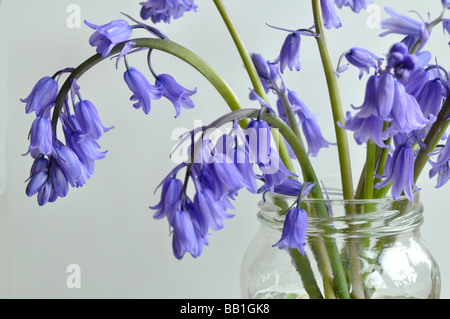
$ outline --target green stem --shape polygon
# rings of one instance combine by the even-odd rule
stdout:
[[[369,140],[367,144],[367,151],[365,171],[364,195],[364,199],[373,199],[374,174],[376,158],[376,146],[373,141]]]
[[[244,43],[238,32],[236,27],[233,22],[230,15],[227,10],[222,0],[213,0],[234,42],[246,69],[249,76],[252,84],[257,94],[269,103],[269,101],[267,97],[265,91],[256,69],[248,52],[245,47]]]
[[[345,130],[339,127],[338,123],[345,123],[345,119],[341,101],[337,78],[330,56],[325,36],[320,0],[312,0],[314,18],[316,33],[320,36],[316,37],[326,78],[332,110],[336,135],[340,167],[343,193],[344,199],[353,199],[354,197],[353,181],[347,135]]]
[[[323,296],[320,290],[314,277],[314,273],[312,270],[310,262],[306,254],[303,257],[297,249],[289,249],[289,252],[296,266],[296,268],[299,273],[303,283],[305,289],[311,299],[323,299]]]

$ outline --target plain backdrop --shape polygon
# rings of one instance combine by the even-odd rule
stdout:
[[[139,0],[106,1],[66,0],[2,0],[0,4],[1,47],[0,54],[0,162],[1,264],[2,296],[13,298],[240,298],[239,271],[244,251],[259,227],[256,215],[259,197],[242,190],[235,203],[235,217],[227,221],[224,229],[213,233],[201,257],[195,259],[188,255],[178,261],[172,254],[171,239],[167,222],[154,220],[149,206],[159,201],[155,188],[175,164],[168,156],[175,143],[172,132],[178,128],[192,129],[196,120],[206,124],[228,111],[227,106],[210,84],[190,66],[167,54],[155,52],[152,59],[156,72],[172,74],[179,83],[190,89],[198,87],[198,93],[193,97],[196,107],[192,110],[185,110],[176,120],[173,105],[165,99],[154,102],[149,116],[132,107],[131,93],[123,80],[124,63],[116,69],[114,61],[103,61],[78,81],[83,97],[96,105],[105,126],[116,126],[99,141],[103,150],[108,150],[107,157],[97,163],[95,173],[83,188],[71,189],[67,196],[43,207],[37,205],[36,197],[27,198],[25,188],[32,159],[21,155],[27,151],[29,130],[34,117],[24,113],[24,105],[19,99],[27,96],[36,82],[42,77],[69,66],[74,67],[96,52],[87,42],[92,32],[82,21],[103,24],[122,17],[121,11],[139,19]],[[170,24],[156,25],[169,37],[200,55],[227,81],[245,106],[258,107],[257,103],[248,100],[250,83],[238,54],[212,1],[197,0],[198,12],[190,13]],[[287,33],[269,28],[265,23],[291,29],[307,28],[312,25],[311,5],[309,0],[224,0],[249,51],[260,53],[267,59],[275,59]],[[335,65],[343,52],[354,46],[364,47],[382,57],[401,36],[392,35],[380,39],[376,22],[386,17],[383,7],[387,5],[414,18],[419,14],[426,20],[438,16],[441,11],[441,1],[376,0],[370,11],[355,14],[347,8],[337,11],[344,25],[342,29],[327,32],[330,49]],[[417,185],[423,188],[421,196],[425,209],[425,222],[422,227],[422,235],[440,266],[442,278],[442,297],[450,298],[450,259],[449,255],[450,185],[436,189],[425,173]],[[329,100],[316,44],[313,38],[302,38],[301,56],[302,72],[285,72],[286,85],[297,92],[319,119],[325,138],[334,143]],[[351,105],[362,105],[366,76],[359,82],[357,69],[350,69],[339,78],[344,106],[349,111]],[[427,47],[442,66],[450,66],[448,37],[438,25]],[[337,174],[338,170],[336,147],[331,147],[320,152],[312,161],[321,175]],[[366,149],[355,144],[349,134],[354,175],[358,177]],[[129,57],[131,64],[151,77],[146,65],[146,53],[141,52]],[[66,285],[73,265],[77,265],[81,273],[81,287],[71,289]]]

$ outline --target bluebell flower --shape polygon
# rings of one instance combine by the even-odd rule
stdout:
[[[200,233],[188,211],[180,207],[174,212],[171,225],[173,230],[172,232],[173,236],[173,250],[174,254],[177,259],[182,259],[185,253],[188,252],[195,258],[201,255],[202,250],[205,243],[207,243],[206,239]]]
[[[442,164],[438,165],[432,164],[432,167],[429,172],[429,177],[430,179],[436,176],[437,174],[437,181],[435,187],[435,188],[439,188],[443,186],[449,181],[450,177],[450,161],[447,161]]]
[[[77,102],[74,108],[75,116],[79,125],[81,129],[81,137],[89,137],[95,140],[99,139],[103,136],[105,132],[109,131],[113,127],[107,128],[102,124],[97,110],[91,101],[87,100],[82,100]]]
[[[197,92],[197,88],[190,90],[186,89],[176,82],[174,78],[168,74],[161,74],[157,76],[155,84],[163,92],[163,96],[172,102],[175,108],[176,112],[175,117],[178,117],[181,111],[181,108],[191,109],[195,107],[194,103],[189,97]]]
[[[223,201],[218,201],[213,192],[207,188],[203,188],[197,189],[197,191],[193,202],[198,202],[198,206],[208,222],[209,227],[215,231],[222,229],[224,226],[224,219],[228,219],[233,217],[234,215],[227,213],[226,208]]]
[[[47,76],[40,79],[33,88],[31,92],[27,98],[21,100],[21,102],[26,103],[25,110],[26,113],[30,113],[34,111],[37,116],[41,116],[51,105],[53,105],[58,92],[58,84],[56,80],[51,77]]]
[[[27,196],[31,197],[36,194],[38,203],[41,207],[48,202],[54,202],[59,197],[64,197],[68,191],[68,187],[67,180],[64,173],[60,170],[58,165],[52,156],[50,160],[41,155],[40,157],[36,158],[31,168],[29,181],[26,190]]]
[[[416,68],[416,70],[412,72],[407,80],[400,80],[400,81],[404,86],[407,93],[411,95],[417,99],[419,99],[422,94],[423,89],[425,85],[430,79],[430,77],[429,72],[422,68]]]
[[[336,28],[336,29],[342,27],[342,24],[336,12],[335,1],[333,0],[321,0],[321,7],[324,25],[327,29]]]
[[[307,154],[313,157],[316,157],[319,151],[323,148],[328,148],[331,143],[326,140],[323,136],[321,130],[319,126],[316,117],[312,118],[305,119],[302,123],[302,130],[306,139],[308,147]]]
[[[251,56],[252,61],[260,78],[264,88],[267,92],[270,90],[274,89],[277,81],[280,77],[279,72],[279,68],[278,64],[274,64],[267,60],[262,57],[262,55],[253,53]]]
[[[344,6],[350,7],[355,13],[359,13],[362,10],[366,10],[368,5],[374,2],[371,0],[335,0],[336,5],[341,9]]]
[[[104,158],[107,151],[101,152],[97,150],[101,147],[96,140],[89,136],[82,135],[81,129],[78,129],[79,125],[76,119],[73,115],[69,118],[63,117],[63,130],[67,146],[76,154],[82,164],[84,164],[89,174],[93,174],[95,166],[95,161]]]
[[[33,158],[37,158],[40,154],[47,155],[52,154],[53,150],[53,135],[52,131],[51,122],[49,118],[45,116],[38,116],[33,122],[30,133],[30,143],[29,150],[30,154]]]
[[[432,167],[429,172],[429,177],[432,178],[437,175],[437,182],[435,188],[439,188],[446,184],[450,178],[450,173],[449,169],[450,161],[450,137],[447,137],[446,143],[437,153],[438,155],[436,161],[432,161],[431,159],[428,161]],[[433,153],[429,155],[434,155]]]
[[[279,63],[279,68],[281,73],[284,73],[286,66],[292,71],[295,68],[298,72],[301,68],[299,56],[301,40],[300,34],[296,33],[290,33],[286,38],[283,44],[279,56],[272,62],[275,64]]]
[[[170,224],[173,218],[173,215],[181,204],[181,199],[183,188],[183,183],[178,179],[172,176],[168,176],[162,183],[161,198],[160,202],[157,205],[149,207],[152,209],[156,210],[156,211],[153,217],[156,219],[160,219],[166,216]]]
[[[253,162],[264,165],[269,164],[270,160],[271,150],[271,134],[269,125],[265,121],[255,120],[251,120],[247,126],[244,132],[246,137],[250,155]]]
[[[271,158],[270,162],[265,164],[259,163],[259,166],[264,180],[264,184],[258,189],[258,193],[270,191],[271,193],[275,193],[275,188],[284,182],[288,178],[294,177],[298,177],[297,175],[288,170],[279,156],[279,155],[273,148],[271,151]]]
[[[186,12],[193,11],[195,12],[197,8],[197,5],[195,5],[193,0],[148,0],[145,2],[141,2],[142,7],[140,12],[141,18],[145,20],[151,17],[152,23],[157,23],[162,21],[170,24],[171,18],[176,19],[181,17]]]
[[[395,92],[392,110],[390,115],[392,120],[389,127],[387,128],[386,133],[392,136],[398,133],[407,133],[424,128],[429,121],[424,116],[420,107],[416,99],[405,91],[404,86],[399,82],[395,82]]]
[[[151,100],[156,100],[162,97],[163,93],[160,85],[155,86],[150,84],[147,79],[143,74],[133,67],[130,67],[124,74],[124,79],[127,84],[129,88],[133,93],[130,100],[137,102],[132,105],[137,109],[142,108],[145,114],[149,114],[151,107]]]
[[[292,106],[294,113],[298,116],[300,125],[301,125],[308,147],[307,154],[316,157],[321,148],[328,148],[331,144],[324,138],[319,125],[315,114],[310,111],[304,102],[296,92],[292,90],[288,90],[288,99]]]
[[[53,192],[55,196],[61,197],[65,197],[68,193],[69,189],[69,186],[67,178],[64,172],[58,163],[58,162],[52,159],[52,160],[51,164],[49,168],[49,172],[52,189]]]
[[[416,70],[420,61],[419,56],[410,54],[408,54],[408,48],[405,43],[400,42],[393,45],[390,50],[387,57],[387,63],[388,71],[393,70],[395,75],[397,79],[402,80],[408,80],[410,74]],[[426,52],[422,52],[426,54],[422,58],[427,59]]]
[[[420,106],[422,111],[425,118],[430,118],[430,116],[437,116],[442,106],[444,96],[444,92],[445,92],[440,79],[436,78],[427,82],[424,86],[419,99],[417,100]]]
[[[398,199],[403,192],[410,201],[414,201],[412,190],[420,190],[414,183],[414,165],[415,155],[412,146],[417,138],[410,137],[403,143],[396,146],[394,153],[388,167],[386,168],[387,172],[386,176],[382,176],[385,178],[382,182],[375,184],[375,188],[382,188],[392,183],[391,195],[394,200]]]
[[[39,192],[44,185],[49,179],[49,167],[50,163],[48,159],[43,156],[38,156],[34,161],[30,171],[30,177],[26,189],[26,193],[29,198]]]
[[[450,0],[440,0],[442,1],[442,5],[447,9],[450,9]]]
[[[90,175],[85,166],[81,162],[73,150],[63,144],[58,142],[55,148],[55,159],[61,168],[65,175],[69,184],[73,187],[79,187],[83,186],[86,182]]]
[[[408,49],[407,45],[402,42],[398,42],[400,43],[396,43],[391,47],[387,56],[387,66],[391,68],[395,68],[395,66],[401,63],[406,55],[408,54]]]
[[[403,15],[397,12],[390,8],[385,8],[386,13],[391,17],[383,20],[382,20],[380,24],[381,28],[386,30],[388,30],[379,35],[384,36],[390,34],[399,34],[408,36],[413,37],[416,41],[419,40],[423,42],[427,41],[429,37],[429,34],[427,30],[426,24],[423,20],[419,22],[419,21],[413,19]]]
[[[349,63],[357,67],[360,71],[359,79],[363,78],[362,77],[364,72],[369,73],[371,67],[375,68],[375,72],[378,72],[380,68],[383,59],[378,57],[366,49],[356,47],[352,47],[345,55],[345,57]]]
[[[393,108],[397,106],[394,104],[394,100],[396,88],[396,81],[394,77],[391,73],[385,72],[380,75],[377,87],[376,94],[376,115],[384,120],[389,120],[388,118]]]
[[[306,234],[307,228],[308,218],[307,214],[305,210],[294,207],[295,208],[290,209],[285,218],[283,228],[282,235],[279,241],[272,246],[282,249],[288,248],[297,249],[303,255],[305,254],[306,238]]]
[[[115,46],[120,43],[126,41],[130,38],[132,34],[132,30],[130,26],[126,20],[118,19],[104,25],[96,25],[84,20],[85,24],[96,31],[91,36],[89,40],[90,45],[96,47],[96,53],[101,54],[103,58],[107,57]]]
[[[384,120],[375,115],[361,116],[359,113],[352,117],[348,111],[344,128],[348,130],[353,131],[355,141],[360,145],[367,142],[371,140],[378,146],[382,148],[388,147],[384,144],[383,132],[384,124]]]

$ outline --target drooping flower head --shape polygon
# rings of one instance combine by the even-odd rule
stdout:
[[[382,29],[388,30],[380,34],[380,36],[384,36],[390,34],[399,34],[411,37],[416,41],[419,40],[425,43],[429,37],[429,33],[423,20],[419,21],[403,15],[397,12],[390,8],[385,8],[386,13],[390,15],[390,18],[382,20],[380,25]]]
[[[368,50],[363,48],[353,47],[344,55],[348,62],[359,69],[360,73],[359,78],[362,78],[364,72],[369,73],[371,67],[375,68],[375,72],[379,71],[383,58],[380,58]]]
[[[359,13],[362,10],[366,10],[368,5],[374,2],[371,0],[335,0],[336,5],[341,9],[344,6],[350,7],[355,13]]]
[[[271,27],[280,30],[285,31],[289,33],[284,42],[281,48],[279,56],[271,63],[275,64],[279,64],[279,69],[282,74],[287,66],[291,71],[295,68],[298,72],[301,68],[300,59],[299,59],[301,39],[300,35],[307,36],[312,36],[316,35],[314,32],[308,29],[291,30],[272,26],[268,25]]]
[[[119,19],[104,25],[96,25],[84,20],[85,24],[96,31],[91,36],[89,40],[90,45],[97,47],[96,49],[97,53],[102,54],[103,59],[108,56],[113,48],[119,43],[126,41],[130,38],[132,34],[132,30],[130,25],[125,20]]]
[[[321,7],[324,25],[327,29],[335,28],[337,29],[341,27],[342,27],[342,25],[341,21],[336,12],[335,1],[333,0],[321,0]]]
[[[130,67],[124,74],[124,79],[127,84],[129,88],[133,93],[130,100],[137,102],[132,105],[137,109],[142,108],[145,114],[149,114],[151,107],[151,100],[155,100],[159,99],[163,96],[163,92],[160,85],[151,85],[145,76],[139,71],[133,67]]]
[[[375,188],[382,188],[392,183],[391,195],[394,200],[398,199],[403,192],[410,201],[414,201],[412,190],[420,190],[414,183],[414,163],[415,155],[412,146],[416,140],[416,137],[411,136],[401,143],[397,143],[394,153],[387,169],[387,174],[382,177],[386,178],[382,182],[375,184]]]
[[[87,100],[81,100],[76,103],[74,110],[76,119],[81,131],[80,137],[84,137],[88,136],[94,140],[97,140],[103,136],[105,132],[108,132],[112,127],[108,128],[103,125],[100,119],[98,112],[96,108],[91,101]]]
[[[316,115],[312,113],[298,94],[298,93],[292,90],[287,90],[288,92],[287,97],[292,106],[294,112],[298,117],[302,130],[308,146],[307,154],[313,157],[317,156],[319,151],[323,148],[327,148],[332,144],[324,138],[317,119]],[[279,110],[281,109],[279,106]]]
[[[269,61],[265,59],[260,54],[252,53],[251,56],[252,61],[260,78],[264,88],[267,92],[275,88],[277,80],[280,79],[279,72],[279,68],[278,64],[274,64]]]
[[[387,64],[388,70],[393,69],[395,75],[397,79],[402,80],[407,80],[412,72],[416,69],[418,60],[419,60],[418,56],[412,54],[408,54],[408,47],[404,43],[400,42],[393,45],[390,50],[388,54],[387,60]]]
[[[283,227],[282,235],[279,241],[272,246],[281,249],[289,248],[296,249],[303,255],[305,254],[306,239],[306,235],[308,219],[308,215],[304,209],[299,208],[299,204],[297,207],[294,207],[289,210],[286,215]],[[303,183],[299,196],[298,201],[306,197],[309,193],[314,184],[310,183]]]
[[[434,161],[430,159],[428,162],[430,163],[432,167],[429,172],[429,177],[432,178],[437,175],[436,188],[439,188],[446,184],[450,178],[450,169],[449,171],[450,165],[450,137],[447,137],[446,143],[437,153],[437,159]]]
[[[176,19],[182,17],[185,12],[194,11],[194,13],[197,9],[197,5],[194,4],[194,0],[149,0],[140,3],[142,6],[140,14],[142,19],[146,20],[150,17],[153,23],[157,23],[161,21],[168,23],[170,23],[171,19]]]
[[[107,128],[102,125],[97,111],[93,104],[86,100],[82,100],[77,83],[74,79],[70,89],[73,105],[72,112],[69,103],[69,98],[66,98],[58,116],[62,123],[64,136],[64,140],[57,139],[50,120],[51,109],[54,105],[54,101],[47,107],[45,111],[41,110],[42,104],[38,107],[37,116],[32,125],[30,132],[30,144],[28,153],[34,160],[27,186],[26,192],[29,197],[37,194],[38,205],[44,205],[49,202],[54,202],[57,198],[66,196],[70,187],[82,187],[94,172],[94,161],[105,157],[105,152],[97,151],[100,147],[97,141],[105,132],[112,128]],[[57,72],[48,83],[53,83],[49,86],[57,89],[57,79],[62,73],[74,71],[70,67]],[[34,97],[38,97],[40,89],[36,89]],[[74,102],[77,95],[80,99],[79,103]],[[51,94],[52,98],[57,92]]]
[[[299,34],[295,33],[290,33],[286,38],[282,46],[280,54],[274,61],[273,63],[280,63],[280,73],[284,73],[286,66],[291,70],[296,69],[298,72],[301,68],[301,66],[299,57],[301,38]]]
[[[33,88],[31,92],[26,99],[21,99],[21,102],[26,103],[25,112],[30,113],[34,111],[38,116],[43,115],[47,108],[53,105],[58,92],[58,83],[53,77],[47,76],[40,79]]]
[[[194,102],[189,98],[197,92],[197,88],[192,89],[194,90],[189,90],[178,84],[172,76],[168,74],[161,74],[157,76],[155,84],[162,92],[164,97],[171,101],[175,108],[176,112],[175,118],[179,116],[182,108],[191,109],[195,107]]]

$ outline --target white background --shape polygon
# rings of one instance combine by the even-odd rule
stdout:
[[[239,266],[247,245],[259,227],[256,218],[258,196],[242,191],[236,202],[235,218],[227,221],[224,229],[213,234],[201,257],[196,260],[187,255],[180,261],[173,257],[167,222],[154,220],[149,206],[159,202],[154,190],[174,164],[168,156],[175,143],[170,136],[176,127],[194,128],[194,120],[202,120],[205,125],[229,110],[208,82],[194,70],[177,59],[158,52],[153,57],[155,70],[160,73],[170,73],[187,88],[199,87],[193,99],[197,107],[193,110],[183,110],[179,119],[174,119],[175,111],[170,102],[163,100],[154,102],[149,116],[133,108],[129,99],[131,93],[123,80],[124,64],[116,71],[113,61],[102,62],[79,80],[83,97],[90,100],[97,106],[104,125],[117,127],[100,140],[102,148],[109,151],[106,158],[97,163],[96,172],[83,188],[71,189],[67,197],[39,208],[35,198],[25,196],[25,184],[32,161],[30,157],[22,157],[28,146],[27,136],[34,116],[24,114],[24,104],[18,100],[27,96],[36,82],[42,77],[69,66],[76,66],[96,51],[87,43],[92,30],[82,24],[80,28],[69,28],[66,22],[70,14],[65,11],[70,4],[77,4],[81,10],[81,18],[96,24],[103,24],[122,17],[120,11],[139,18],[139,1],[2,0],[0,8],[1,62],[0,83],[0,177],[5,189],[0,188],[1,230],[3,296],[17,298],[239,298]],[[212,1],[197,0],[198,13],[189,13],[169,25],[159,24],[159,28],[171,38],[197,53],[212,65],[230,85],[246,106],[258,107],[247,99],[250,83],[237,53]],[[227,5],[249,51],[261,53],[268,59],[276,59],[286,33],[268,28],[265,23],[293,29],[310,27],[312,23],[310,1],[226,0]],[[435,182],[422,177],[417,185],[423,188],[421,197],[425,207],[425,223],[422,227],[422,234],[440,266],[442,275],[442,297],[450,298],[450,259],[448,255],[450,211],[449,185],[441,189],[434,190]],[[334,141],[329,102],[316,44],[313,38],[303,38],[301,52],[302,72],[288,73],[285,78],[288,87],[297,91],[311,109],[318,114],[326,139]],[[341,53],[354,46],[365,47],[381,57],[400,36],[379,37],[381,30],[373,27],[374,13],[361,12],[358,16],[347,8],[338,12],[345,26],[340,30],[327,32],[331,53],[336,63]],[[426,19],[440,15],[441,0],[419,1],[396,0],[392,1],[376,1],[381,17],[387,17],[381,8],[388,5],[404,13],[414,9]],[[347,109],[363,102],[365,76],[363,82],[357,79],[358,71],[351,69],[340,78],[343,101]],[[448,40],[440,26],[434,31],[428,47],[444,66],[450,66]],[[338,171],[336,151],[334,147],[320,153],[313,161],[321,175],[334,174]],[[81,269],[81,289],[68,289],[66,266],[77,263]],[[352,161],[356,177],[360,174],[365,147],[356,147],[352,141]],[[145,52],[130,57],[130,64],[146,73]]]

